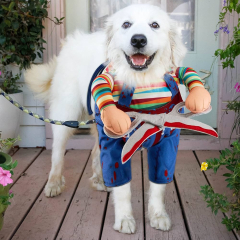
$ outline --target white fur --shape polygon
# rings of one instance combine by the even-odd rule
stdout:
[[[90,79],[95,69],[102,63],[109,59],[117,71],[117,78],[133,85],[147,83],[152,79],[160,78],[168,71],[170,67],[177,67],[186,53],[186,50],[182,43],[174,23],[160,8],[149,5],[143,5],[139,4],[130,6],[118,12],[108,19],[105,32],[100,32],[92,34],[85,34],[78,31],[67,37],[59,56],[48,65],[34,66],[26,72],[25,78],[31,89],[35,92],[44,100],[50,103],[50,118],[58,120],[80,120],[84,117],[86,110],[87,91]],[[53,125],[53,135],[52,166],[47,184],[45,188],[45,196],[52,197],[61,193],[65,185],[65,181],[62,175],[63,163],[65,148],[68,138],[75,132],[69,128],[61,126]],[[115,208],[115,220],[114,229],[124,233],[134,233],[136,229],[136,224],[132,214],[130,183],[121,186],[113,188],[113,197]],[[163,230],[170,230],[171,223],[164,206],[164,195],[165,185],[150,183],[148,215],[152,227]],[[135,34],[143,34],[147,37],[148,43],[141,53],[149,56],[156,52],[154,60],[148,68],[142,72],[138,72],[130,68],[125,58],[124,52],[128,55],[134,54],[136,50],[130,45],[130,39]],[[97,134],[95,134],[96,138],[96,144],[92,152],[93,162],[93,175],[91,179],[92,186],[99,190],[108,190],[103,183],[100,161]],[[131,21],[132,25],[130,29],[124,29],[120,26],[126,21]],[[160,24],[160,29],[151,29],[149,24],[156,21]],[[92,100],[92,109],[94,104]]]
[[[158,229],[162,229],[160,230],[166,231],[170,230],[171,225],[171,221],[165,209],[164,199],[164,195],[166,186],[166,184],[157,184],[150,182],[149,194],[148,211],[148,216],[150,221],[150,225],[155,228]]]
[[[185,54],[186,50],[182,43],[176,28],[175,22],[172,21],[167,14],[158,7],[145,4],[141,4],[139,5],[132,5],[121,10],[109,18],[106,25],[107,41],[108,45],[107,52],[107,56],[110,60],[116,70],[117,77],[131,85],[140,84],[145,84],[149,82],[154,78],[161,78],[171,67],[178,67],[179,62],[181,61]],[[149,56],[156,53],[155,58],[147,70],[140,72],[130,68],[125,58],[124,52],[128,55],[133,55],[136,50],[131,46],[130,41],[134,34],[142,34],[146,36],[148,41],[147,46],[140,52]],[[123,29],[122,25],[126,20],[132,23],[132,26],[128,29]],[[153,22],[158,22],[160,26],[160,29],[153,29],[148,25]]]
[[[48,88],[48,84],[50,84],[49,80],[53,78],[56,69],[57,61],[56,57],[54,55],[54,58],[48,63],[40,65],[32,65],[30,69],[24,73],[25,81],[31,90],[37,94],[36,96],[40,99],[46,102],[50,101],[49,100],[50,92],[50,88]]]
[[[131,195],[130,182],[126,184],[118,187],[114,187],[113,190],[113,198],[115,210],[115,223],[113,227],[116,230],[123,233],[126,233],[130,234],[135,232],[136,228],[136,224],[135,220],[133,216],[131,202]]]

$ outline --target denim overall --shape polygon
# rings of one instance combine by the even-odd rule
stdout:
[[[173,179],[180,135],[180,129],[171,130],[170,128],[165,128],[164,132],[159,132],[149,137],[142,145],[142,147],[147,149],[148,154],[149,180],[154,183],[163,184],[171,182]],[[128,183],[132,179],[131,170],[131,159],[124,164],[121,161],[121,154],[124,144],[130,137],[114,139],[108,137],[103,130],[103,121],[102,123],[100,112],[96,104],[95,105],[95,116],[99,137],[100,158],[104,183],[108,187],[116,187]],[[170,102],[163,106],[154,110],[137,110],[129,108],[131,103],[133,94],[135,89],[124,84],[117,104],[115,105],[124,112],[136,111],[141,113],[154,114],[167,113],[171,111],[174,106],[182,100],[178,86],[172,76],[165,74],[164,79],[172,94],[172,97]],[[131,136],[138,128],[139,126],[128,135]]]

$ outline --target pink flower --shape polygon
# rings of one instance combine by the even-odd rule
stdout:
[[[240,92],[240,84],[237,82],[234,88],[235,90],[236,88],[236,92]]]
[[[10,171],[6,170],[3,170],[0,166],[0,185],[1,183],[4,187],[5,186],[13,182],[12,178],[11,180],[11,175]]]

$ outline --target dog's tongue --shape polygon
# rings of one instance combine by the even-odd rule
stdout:
[[[142,54],[134,54],[136,55],[132,55],[131,58],[132,61],[134,65],[144,65],[146,60],[147,60],[148,57]]]

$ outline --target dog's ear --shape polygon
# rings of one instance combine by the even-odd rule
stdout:
[[[172,19],[170,26],[169,36],[170,42],[171,54],[171,58],[172,66],[175,67],[179,67],[187,51],[187,50],[183,43],[182,42],[180,34],[177,29],[177,25]]]

